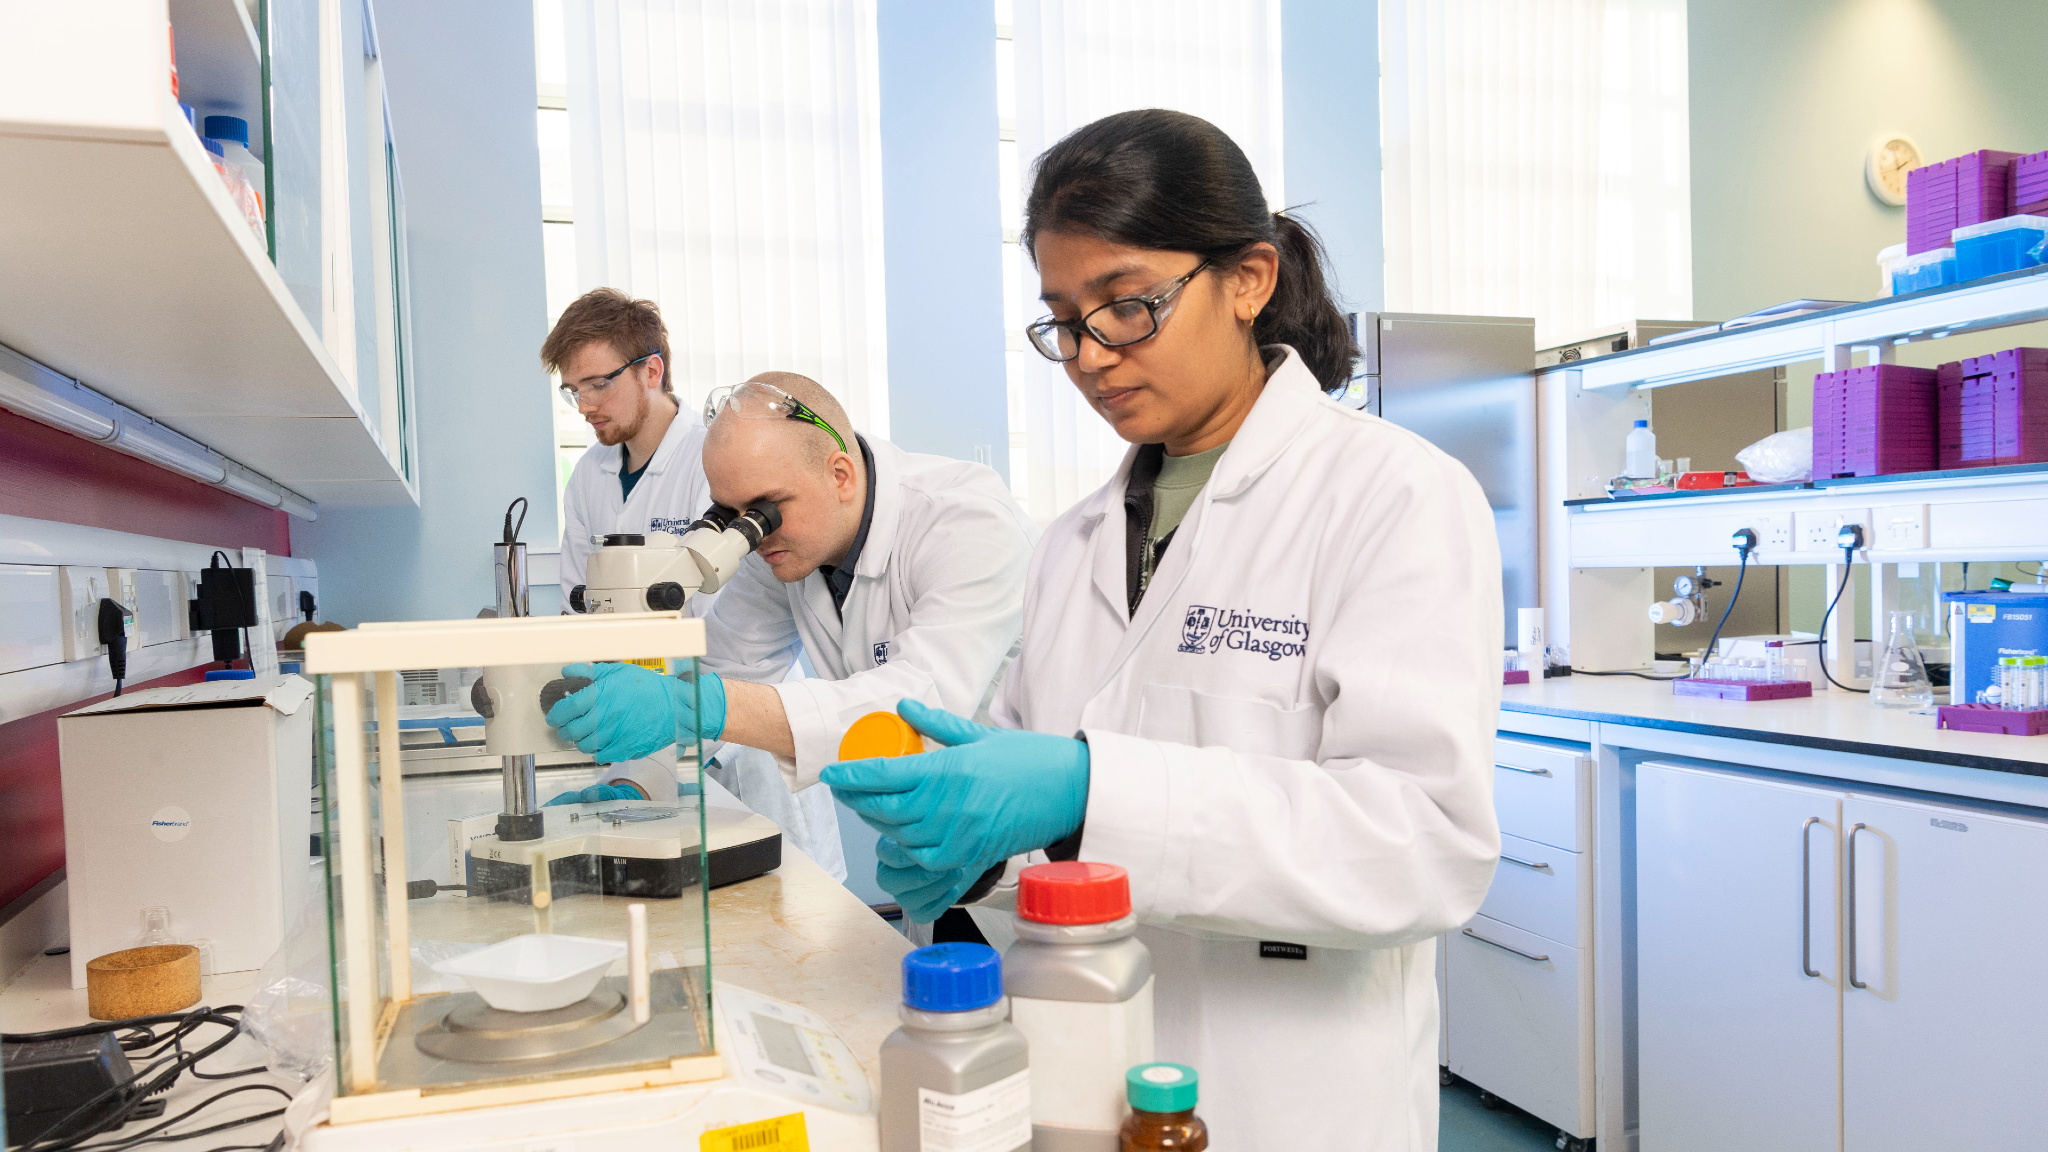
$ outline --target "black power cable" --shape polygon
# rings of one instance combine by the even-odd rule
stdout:
[[[1730,598],[1704,652],[1702,663],[1713,658],[1723,629],[1738,600],[1743,586],[1748,557],[1757,546],[1758,538],[1754,530],[1742,527],[1731,535],[1731,544],[1738,550],[1739,560],[1738,578],[1731,593]]]
[[[106,1033],[120,1033],[119,1046],[147,1064],[129,1078],[98,1093],[49,1126],[39,1138],[18,1146],[14,1152],[105,1152],[135,1143],[176,1141],[279,1116],[282,1110],[250,1116],[177,1136],[155,1136],[165,1127],[234,1092],[269,1089],[290,1097],[291,1093],[272,1085],[247,1085],[211,1097],[188,1110],[132,1137],[90,1146],[85,1142],[126,1125],[150,1098],[167,1091],[187,1070],[204,1079],[227,1079],[263,1071],[258,1066],[227,1073],[198,1073],[197,1064],[225,1048],[241,1031],[239,1004],[214,1009],[203,1005],[188,1012],[127,1019],[35,1033],[0,1035],[9,1044],[30,1043]],[[226,1028],[224,1034],[196,1049],[186,1050],[183,1039],[208,1023]],[[166,1024],[172,1027],[159,1033],[157,1026]],[[169,1048],[175,1055],[162,1055]]]
[[[1828,623],[1853,573],[1853,556],[1856,549],[1862,545],[1862,531],[1860,526],[1852,524],[1842,526],[1837,538],[1844,552],[1843,575],[1824,615],[1816,642],[1821,647],[1818,653],[1821,670],[1829,682],[1837,688],[1853,692],[1868,694],[1869,689],[1852,688],[1837,681],[1829,670],[1825,647]],[[1849,641],[1850,650],[1853,654],[1855,641],[1853,631]]]

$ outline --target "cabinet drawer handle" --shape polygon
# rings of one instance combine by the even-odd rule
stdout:
[[[1502,853],[1498,858],[1503,862],[1514,864],[1532,870],[1544,872],[1551,872],[1551,866],[1546,862],[1533,862]]]
[[[1550,961],[1550,956],[1532,954],[1480,935],[1468,927],[1461,930],[1463,935],[1497,948],[1532,961],[1541,962],[1546,962]]]
[[[1549,769],[1537,767],[1526,767],[1509,764],[1496,764],[1497,767],[1508,770],[1532,775],[1548,777],[1554,775]]]
[[[1801,970],[1805,976],[1818,978],[1822,975],[1811,966],[1810,871],[1810,828],[1818,823],[1823,823],[1821,818],[1809,817],[1802,826]]]
[[[1857,979],[1856,867],[1856,834],[1868,826],[1859,822],[1852,826],[1847,834],[1846,857],[1847,882],[1846,887],[1847,913],[1847,975],[1850,986],[1857,989],[1868,989],[1868,984]]]

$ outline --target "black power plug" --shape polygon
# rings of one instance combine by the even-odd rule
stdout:
[[[110,598],[101,598],[97,610],[97,637],[99,642],[107,648],[111,674],[115,682],[114,696],[120,696],[126,675],[127,637],[126,631],[133,614],[125,606]]]

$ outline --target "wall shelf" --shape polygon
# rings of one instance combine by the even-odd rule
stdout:
[[[1906,295],[1881,299],[1788,319],[1681,339],[1543,370],[1568,373],[1586,390],[1650,388],[1721,377],[1735,373],[1825,359],[1837,348],[1883,348],[2048,319],[2048,265]]]
[[[416,488],[357,401],[355,384],[344,376],[270,261],[264,242],[247,225],[167,89],[168,52],[162,23],[95,18],[87,6],[48,5],[0,50],[0,275],[0,342],[319,502],[339,505],[417,503]],[[231,35],[210,50],[226,56],[253,50],[245,12],[232,0],[179,0],[177,10],[205,13]],[[179,43],[181,61],[208,55],[195,44]]]

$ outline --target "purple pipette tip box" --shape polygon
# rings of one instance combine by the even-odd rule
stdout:
[[[1812,696],[1812,684],[1806,681],[1796,681],[1769,683],[1686,678],[1672,681],[1673,695],[1747,701],[1803,698]]]
[[[2010,710],[1986,704],[1941,705],[1937,710],[1937,727],[1946,729],[2026,736],[2048,735],[2048,709]]]

